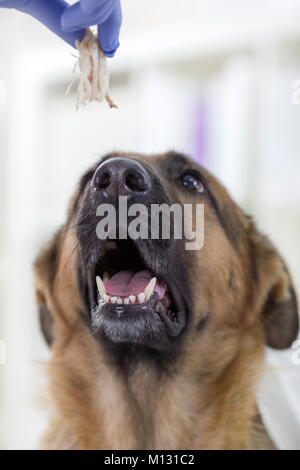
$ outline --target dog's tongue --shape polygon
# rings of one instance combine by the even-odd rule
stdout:
[[[105,284],[106,292],[110,295],[116,296],[127,297],[131,295],[137,295],[144,291],[145,287],[146,288],[153,276],[148,270],[138,272],[134,272],[129,270],[125,270],[117,273],[108,281],[103,284]],[[157,282],[154,291],[158,293],[159,297],[162,298],[166,292],[166,288],[162,285]]]

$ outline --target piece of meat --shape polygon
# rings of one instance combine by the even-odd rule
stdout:
[[[109,96],[109,73],[107,65],[107,60],[99,44],[97,37],[88,29],[82,42],[76,41],[76,46],[79,53],[78,63],[81,75],[77,90],[76,105],[76,109],[78,109],[80,104],[84,104],[95,100],[101,102],[105,98],[111,108],[117,108]]]

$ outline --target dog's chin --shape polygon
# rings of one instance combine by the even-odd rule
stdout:
[[[185,316],[182,312],[178,312],[178,315],[171,314],[162,308],[158,296],[153,296],[146,304],[122,305],[103,304],[101,301],[92,314],[93,319],[92,328],[93,334],[100,339],[103,338],[115,344],[132,344],[144,346],[159,350],[165,350],[173,346],[174,340],[179,337],[185,325]]]
[[[102,343],[108,342],[117,345],[134,345],[153,349],[157,351],[166,351],[176,345],[186,326],[187,318],[187,309],[185,300],[176,281],[169,275],[166,269],[167,263],[157,260],[157,247],[153,249],[153,245],[141,241],[140,244],[127,239],[126,241],[102,242],[97,261],[89,264],[87,271],[88,283],[87,281],[88,305],[91,315],[91,330],[94,336]]]

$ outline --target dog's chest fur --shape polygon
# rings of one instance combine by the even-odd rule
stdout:
[[[254,395],[248,392],[252,385],[249,380],[241,389],[236,389],[235,376],[241,376],[240,363],[233,364],[229,371],[232,387],[227,387],[226,381],[219,384],[211,383],[205,379],[186,373],[186,364],[182,363],[173,374],[167,374],[158,370],[149,363],[136,364],[135,370],[122,373],[103,357],[100,357],[97,344],[91,350],[91,342],[88,335],[82,330],[73,335],[75,339],[81,337],[81,342],[70,342],[64,355],[64,364],[54,358],[50,364],[51,390],[55,405],[54,419],[41,443],[41,448],[54,449],[221,449],[227,448],[236,449],[257,446],[258,436],[263,432],[255,433],[256,444],[251,436],[251,419],[255,409]],[[232,402],[233,389],[240,397],[240,401]],[[88,343],[91,354],[88,358],[83,354]],[[72,359],[75,354],[78,360],[75,364]],[[61,358],[61,351],[57,351],[57,355]]]

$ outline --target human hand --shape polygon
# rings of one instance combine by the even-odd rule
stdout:
[[[92,25],[98,25],[98,39],[104,54],[109,57],[113,57],[119,45],[119,34],[122,21],[122,14],[120,0],[80,0],[75,4],[67,8],[63,13],[61,19],[61,27],[63,31],[70,33],[75,33],[76,31],[85,29]]]

